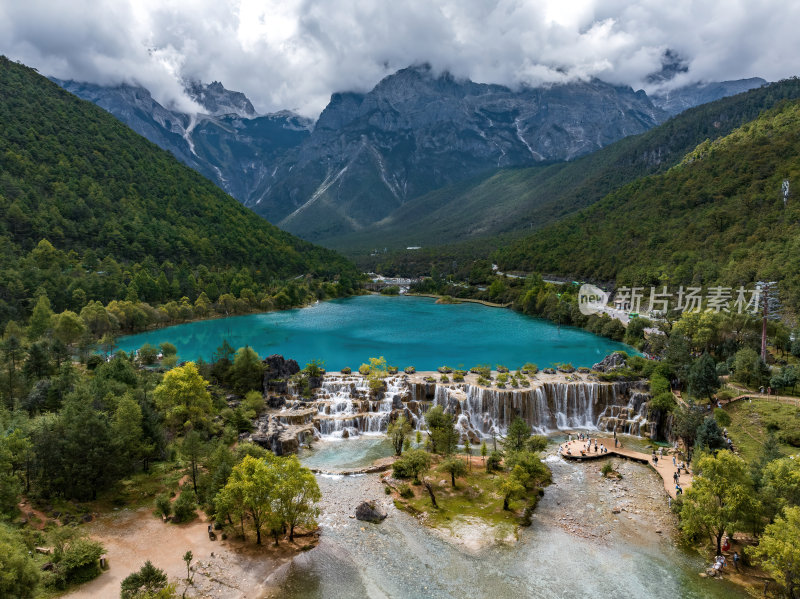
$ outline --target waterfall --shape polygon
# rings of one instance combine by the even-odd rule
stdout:
[[[321,387],[315,391],[314,397],[310,403],[316,408],[315,427],[321,438],[347,438],[364,434],[380,434],[386,432],[393,410],[403,408],[403,398],[407,398],[409,391],[404,381],[398,376],[385,379],[386,390],[376,397],[371,393],[368,380],[364,377],[352,375],[348,376],[325,376]]]
[[[635,435],[649,434],[651,425],[647,420],[647,402],[649,398],[644,383],[580,381],[570,382],[535,381],[530,389],[505,389],[487,388],[467,383],[438,384],[409,382],[402,375],[385,378],[383,391],[371,392],[367,378],[359,376],[327,375],[311,401],[304,401],[305,406],[313,410],[315,427],[321,437],[348,437],[363,434],[384,434],[390,422],[401,413],[419,430],[424,427],[424,413],[432,406],[439,406],[455,416],[457,429],[475,442],[496,435],[504,435],[514,417],[523,418],[537,435],[562,430],[581,429],[613,431]]]

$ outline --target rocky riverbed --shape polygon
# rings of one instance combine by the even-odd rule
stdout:
[[[669,509],[669,501],[663,490],[660,478],[643,465],[619,458],[608,458],[612,466],[623,478],[605,477],[599,471],[605,461],[581,463],[566,462],[552,455],[547,462],[559,473],[554,475],[554,482],[547,490],[549,498],[533,516],[539,520],[546,518],[570,534],[609,545],[623,541],[627,543],[652,543],[655,534],[669,540],[674,536],[676,519]]]
[[[496,599],[507,599],[525,596],[566,599],[593,596],[707,599],[745,597],[741,590],[724,582],[700,578],[704,561],[696,554],[683,552],[674,540],[675,523],[659,478],[644,465],[613,458],[611,463],[624,477],[618,482],[602,477],[599,471],[602,463],[571,463],[551,453],[546,459],[553,472],[554,484],[547,488],[529,527],[521,530],[517,543],[494,543],[471,549],[451,531],[435,532],[410,515],[395,508],[384,492],[377,473],[351,477],[318,475],[323,494],[320,544],[281,567],[267,579],[265,596],[291,599],[335,597],[339,599],[490,596]],[[354,509],[361,501],[373,499],[388,516],[380,525],[355,520]]]

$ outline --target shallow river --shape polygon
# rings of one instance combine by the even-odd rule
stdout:
[[[300,598],[440,598],[489,597],[499,599],[527,597],[558,598],[736,598],[747,595],[727,582],[700,578],[705,563],[699,555],[681,550],[673,539],[674,519],[669,513],[661,482],[647,466],[616,459],[612,461],[625,477],[617,484],[598,476],[599,465],[566,462],[552,454],[547,457],[555,483],[548,488],[536,511],[532,527],[522,530],[517,544],[471,551],[436,534],[409,515],[394,508],[375,475],[347,477],[322,475],[318,477],[323,493],[322,539],[318,547],[300,556],[270,579],[273,597]],[[359,451],[371,457],[385,452],[380,440],[366,438],[348,446],[349,441],[338,442],[340,449],[327,444],[304,460],[318,467],[336,466],[334,455],[343,449],[348,463],[359,466]],[[390,516],[378,526],[349,518],[362,499],[377,499]],[[626,509],[618,515],[610,512],[615,505]]]

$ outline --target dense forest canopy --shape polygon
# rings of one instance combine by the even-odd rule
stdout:
[[[790,100],[720,139],[701,143],[666,173],[644,177],[616,190],[592,206],[498,252],[495,257],[502,270],[531,270],[630,285],[724,284],[730,286],[751,286],[758,280],[778,280],[784,305],[795,308],[800,304],[800,206],[794,193],[785,204],[782,192],[783,180],[788,180],[792,189],[800,179],[800,102]]]
[[[359,274],[352,265],[335,253],[300,240],[260,218],[166,152],[136,134],[100,108],[70,94],[31,69],[0,56],[0,215],[0,322],[27,318],[36,297],[44,291],[56,312],[68,309],[77,311],[94,299],[105,304],[117,298],[155,303],[186,298],[193,303],[203,291],[212,303],[226,293],[240,300],[242,289],[249,289],[255,297],[250,307],[270,307],[281,302],[261,302],[265,292],[278,293],[279,282],[307,275],[341,283],[333,294],[348,293]]]

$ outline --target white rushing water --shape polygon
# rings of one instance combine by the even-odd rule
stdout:
[[[563,430],[582,429],[612,431],[635,435],[648,434],[647,407],[648,396],[640,383],[579,381],[571,382],[541,382],[528,389],[495,389],[464,383],[441,384],[408,382],[400,376],[386,378],[386,388],[376,393],[371,392],[367,378],[353,375],[327,376],[311,402],[318,412],[314,420],[317,433],[321,438],[343,438],[384,433],[395,415],[404,414],[417,430],[424,428],[424,412],[432,406],[440,406],[447,412],[455,415],[457,426],[463,436],[478,440],[504,434],[515,416],[524,419],[538,435]]]
[[[402,407],[402,398],[408,395],[408,390],[402,379],[393,377],[386,380],[386,389],[378,400],[370,392],[368,379],[358,376],[327,376],[323,382],[321,388],[316,391],[314,399],[319,415],[315,420],[319,435],[324,438],[347,438],[365,434],[378,434],[385,433],[391,418],[392,410],[396,407]]]

